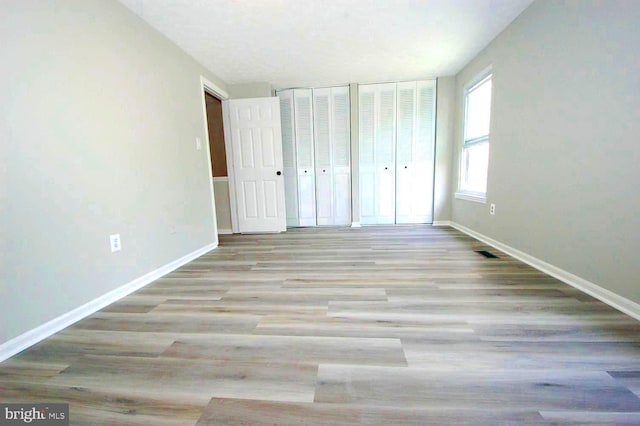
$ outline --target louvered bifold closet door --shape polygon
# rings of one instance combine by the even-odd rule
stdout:
[[[359,131],[360,171],[360,198],[361,224],[395,224],[395,133],[396,115],[396,83],[386,83],[359,86]]]
[[[435,81],[419,81],[397,83],[397,141],[396,156],[397,160],[396,187],[396,223],[400,224],[415,223],[432,223],[433,197],[435,108]]]
[[[314,157],[312,91],[311,89],[294,89],[294,114],[298,184],[298,210],[299,226],[316,226],[315,180],[314,173]]]
[[[284,90],[277,93],[280,100],[281,119],[282,127],[283,171],[285,190],[285,202],[287,222],[287,227],[292,227],[299,226],[298,211],[298,191],[297,178],[296,155],[296,148],[294,118],[293,90]]]
[[[316,189],[317,221],[318,225],[346,225],[351,223],[350,174],[350,130],[349,91],[348,87],[314,89],[314,134],[316,177]]]

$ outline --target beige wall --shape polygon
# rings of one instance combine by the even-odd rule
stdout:
[[[0,231],[2,243],[0,275],[0,344],[185,255],[217,241],[210,186],[210,172],[206,149],[196,150],[195,137],[206,140],[200,75],[226,89],[226,85],[116,1],[58,0],[54,2],[23,0],[3,3],[0,26],[2,57],[0,136],[2,142]],[[121,233],[122,252],[110,253],[109,234]]]
[[[231,99],[247,98],[268,97],[274,96],[273,90],[271,84],[267,82],[254,82],[256,83],[236,84],[228,86],[229,91],[229,95]]]
[[[214,178],[214,188],[216,212],[217,228],[219,233],[231,233],[232,227],[229,192],[229,187],[228,178]]]
[[[451,183],[452,171],[452,161],[454,141],[456,94],[455,77],[442,77],[437,79],[437,97],[436,130],[435,172],[434,187],[434,222],[450,221],[451,217],[451,199],[452,187]]]
[[[640,304],[640,264],[637,260],[640,230],[640,200],[638,189],[640,178],[640,147],[638,143],[640,108],[640,47],[640,9],[634,1],[589,2],[585,1],[539,1],[530,7],[457,75],[457,141],[462,140],[463,86],[486,67],[493,65],[493,97],[487,203],[496,203],[496,216],[489,216],[489,206],[459,199],[453,200],[453,220],[476,231],[567,271]],[[454,162],[457,169],[459,149],[458,145]]]

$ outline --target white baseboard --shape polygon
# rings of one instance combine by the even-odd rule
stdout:
[[[231,229],[218,229],[218,234],[221,235],[228,235],[233,233]]]
[[[491,238],[455,222],[451,222],[450,226],[505,253],[545,273],[590,295],[616,309],[636,319],[640,320],[640,304],[634,302],[600,286],[560,268]]]
[[[360,228],[361,226],[360,222],[352,222],[351,227],[354,228]]]
[[[217,243],[212,243],[163,266],[103,295],[16,337],[0,345],[0,362],[1,362],[86,317],[109,305],[193,260],[212,250],[217,247]]]
[[[434,221],[432,222],[432,226],[439,227],[447,226],[451,226],[451,221],[447,220],[443,220],[441,221]]]

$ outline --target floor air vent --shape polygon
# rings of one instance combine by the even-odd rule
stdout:
[[[478,253],[487,258],[497,258],[499,257],[490,252],[485,250],[479,250],[475,252]]]

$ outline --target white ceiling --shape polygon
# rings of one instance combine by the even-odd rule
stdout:
[[[317,87],[337,84],[410,80],[454,75],[527,7],[534,0],[119,0],[181,47],[228,84],[235,84],[266,81],[276,88],[293,87]]]

